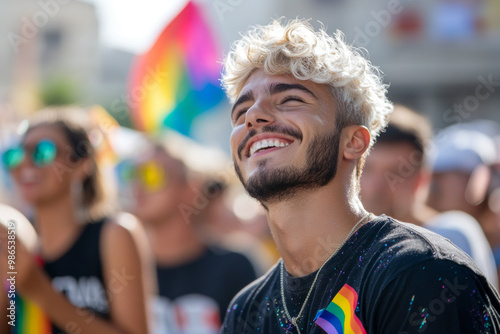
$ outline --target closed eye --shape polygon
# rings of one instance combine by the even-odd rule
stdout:
[[[288,96],[284,98],[281,102],[281,104],[288,103],[286,102],[293,101],[300,102],[304,103],[305,102],[301,97],[297,96]]]
[[[239,110],[234,113],[234,123],[238,122],[238,121],[242,115],[244,115],[248,110],[248,108],[244,108]]]

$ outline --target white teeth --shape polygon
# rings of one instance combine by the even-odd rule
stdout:
[[[250,156],[261,149],[265,148],[276,147],[282,147],[289,146],[289,143],[283,142],[279,142],[281,141],[277,139],[273,140],[272,139],[268,140],[264,140],[266,139],[259,141],[254,143],[250,149],[249,154]]]

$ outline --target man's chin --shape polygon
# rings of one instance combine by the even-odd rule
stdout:
[[[268,203],[286,200],[292,197],[299,191],[306,189],[311,189],[327,185],[336,176],[336,171],[340,136],[334,134],[323,138],[316,138],[312,140],[308,147],[308,152],[305,161],[305,166],[299,167],[294,163],[280,160],[278,166],[274,166],[270,159],[259,159],[258,165],[254,167],[251,171],[245,170],[245,177],[237,163],[234,164],[236,173],[250,196],[256,199],[262,203]]]
[[[271,169],[267,168],[260,168],[249,176],[244,185],[249,195],[262,203],[267,203],[275,201],[281,201],[291,197],[295,194],[297,190],[304,187],[301,181],[301,171],[293,168],[287,167],[289,168],[275,168]]]

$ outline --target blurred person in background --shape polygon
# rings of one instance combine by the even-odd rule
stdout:
[[[199,184],[199,188],[204,190],[207,195],[204,209],[200,210],[199,214],[193,215],[194,219],[199,222],[200,228],[203,230],[204,238],[211,243],[224,243],[226,235],[227,236],[240,231],[242,223],[235,214],[232,209],[227,203],[228,199],[229,185],[223,181],[214,179],[204,175],[200,179]]]
[[[156,260],[159,295],[155,303],[155,318],[154,333],[199,334],[219,333],[226,309],[233,296],[244,286],[256,278],[254,269],[250,261],[241,254],[207,245],[200,233],[195,216],[207,206],[206,198],[212,195],[201,189],[193,189],[193,184],[186,165],[179,159],[173,156],[160,144],[152,144],[143,157],[134,163],[132,175],[132,185],[135,202],[133,211],[144,224]]]
[[[210,178],[205,182],[204,189],[211,195],[207,200],[207,207],[196,217],[205,239],[214,244],[246,254],[255,266],[258,275],[264,274],[280,258],[271,235],[264,210],[258,202],[248,196],[241,185],[228,184]],[[236,209],[240,214],[244,212],[248,214],[240,218],[234,213]]]
[[[491,168],[491,180],[485,201],[483,205],[484,210],[481,216],[481,225],[493,250],[498,276],[500,282],[500,162],[496,162]]]
[[[479,220],[482,210],[481,205],[484,201],[490,180],[490,172],[489,168],[495,160],[496,154],[494,140],[469,124],[460,124],[451,126],[441,131],[435,138],[436,152],[433,164],[432,180],[428,203],[432,207],[439,211],[456,210],[462,210]]]
[[[37,266],[34,255],[23,251],[23,246],[19,244],[16,261],[17,266],[16,289],[24,302],[17,300],[21,332],[31,333],[35,329],[53,333],[73,332],[86,333],[148,333],[147,305],[147,294],[144,259],[139,243],[141,228],[133,219],[126,219],[122,216],[111,217],[104,198],[99,169],[95,159],[95,150],[84,127],[86,110],[71,108],[43,110],[37,114],[23,135],[20,145],[7,150],[2,157],[3,162],[9,170],[23,199],[34,208],[34,226],[39,236],[39,248],[36,252],[42,267]],[[41,318],[30,319],[31,312],[26,310],[27,302],[36,305],[51,321],[42,329]]]
[[[499,229],[492,220],[493,215],[489,207],[489,196],[492,183],[493,167],[496,157],[496,150],[492,132],[495,127],[495,123],[484,121],[475,121],[475,122],[453,125],[441,131],[435,138],[436,150],[433,162],[433,171],[428,203],[432,207],[438,211],[461,210],[473,216],[479,223],[483,229],[492,249],[497,247]],[[499,262],[496,266],[498,271]]]
[[[475,218],[464,212],[458,211],[459,207],[440,213],[426,204],[432,173],[429,158],[429,152],[432,136],[432,130],[429,122],[425,117],[401,105],[396,105],[390,119],[388,127],[382,132],[367,158],[361,179],[361,199],[365,207],[370,211],[376,214],[386,214],[399,220],[425,227],[447,238],[471,256],[479,267],[494,286],[498,288],[498,281],[492,251],[485,236],[479,224]]]
[[[491,169],[492,173],[490,185],[485,203],[487,205],[481,218],[481,223],[492,248],[494,253],[498,276],[500,282],[500,134],[495,139],[497,150],[497,160],[493,165]]]
[[[12,276],[4,274],[7,272],[12,272],[19,269],[24,270],[23,261],[27,252],[36,252],[39,241],[37,234],[32,225],[22,213],[10,206],[0,202],[0,270],[2,282],[4,282],[7,293],[1,292],[0,301],[0,314],[4,320],[0,324],[0,333],[30,333],[29,330],[20,331],[12,330],[14,325],[18,328],[24,326],[34,328],[41,327],[37,333],[51,333],[51,329],[47,323],[43,324],[39,322],[29,324],[18,318],[20,318],[28,316],[22,313],[21,306],[16,304],[12,305],[11,300],[15,303],[19,303],[21,299],[15,297],[16,282],[12,278]],[[25,256],[21,256],[16,258],[16,253]]]
[[[470,175],[466,190],[467,195],[466,199],[469,210],[474,213],[480,224],[493,250],[498,274],[500,281],[500,125],[496,122],[489,120],[476,120],[476,121],[465,123],[452,127],[453,131],[466,130],[470,135],[465,137],[475,145],[472,149],[476,153],[471,155],[469,144],[465,145],[461,142],[456,137],[452,137],[459,151],[462,151],[459,155],[476,165]],[[492,146],[495,146],[496,155]],[[479,137],[475,139],[469,137]],[[479,159],[483,163],[478,163]],[[456,151],[456,148],[450,150]],[[445,136],[443,140],[447,140]]]

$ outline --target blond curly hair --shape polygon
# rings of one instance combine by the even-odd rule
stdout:
[[[338,124],[342,127],[353,125],[365,125],[371,132],[371,144],[386,125],[393,106],[387,98],[387,85],[383,84],[381,71],[364,58],[356,48],[345,43],[343,32],[337,31],[333,36],[329,36],[323,27],[316,32],[308,20],[296,19],[283,23],[283,19],[273,20],[268,26],[256,26],[239,40],[233,43],[231,50],[225,58],[222,82],[230,100],[233,104],[250,75],[257,69],[262,69],[271,75],[291,74],[299,80],[310,80],[317,83],[329,85],[339,111]]]

